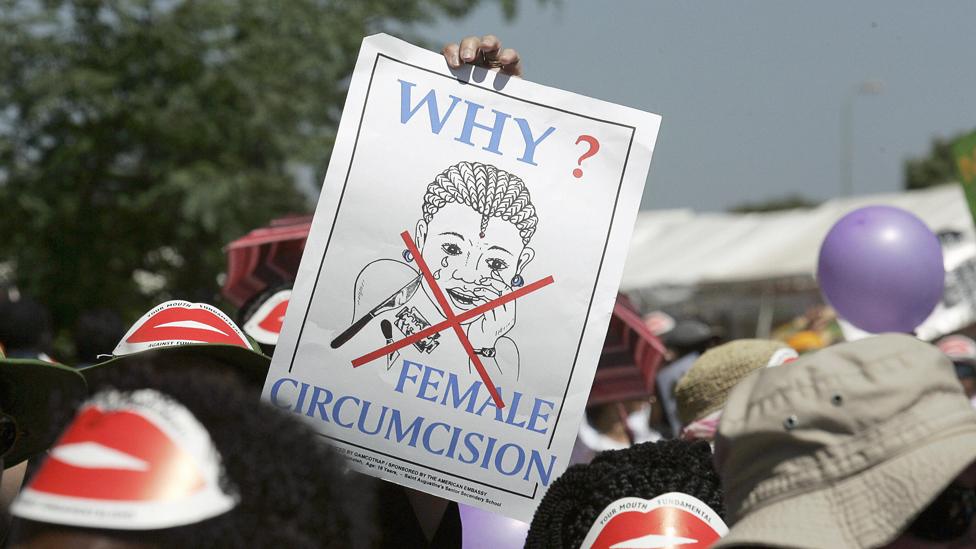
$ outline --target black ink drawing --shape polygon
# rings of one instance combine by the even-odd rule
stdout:
[[[523,271],[536,254],[529,244],[536,230],[538,219],[527,188],[517,176],[483,163],[464,161],[446,169],[429,184],[423,197],[422,214],[415,227],[414,242],[454,312],[460,314],[497,298],[524,284]],[[353,324],[331,343],[334,349],[354,337],[376,317],[389,322],[406,337],[445,319],[430,288],[413,264],[412,254],[405,249],[402,260],[382,259],[371,262],[360,271],[355,284]],[[518,379],[519,349],[509,335],[516,322],[516,301],[511,301],[463,323],[468,338],[487,369]],[[437,333],[413,344],[419,353],[432,354],[439,348],[442,333]],[[382,340],[390,340],[390,334],[381,320]],[[503,373],[501,364],[516,370]],[[389,367],[394,357],[387,357]]]

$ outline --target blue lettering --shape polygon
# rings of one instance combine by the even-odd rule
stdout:
[[[538,139],[534,139],[527,120],[520,118],[514,118],[515,121],[518,125],[521,131],[525,145],[523,155],[517,160],[533,165],[537,165],[534,161],[534,155],[536,147],[545,139],[555,131],[555,127],[549,127]]]
[[[475,120],[479,110],[483,109],[483,106],[466,100],[467,110],[461,133],[455,140],[468,145],[475,146],[471,141],[471,135],[474,128],[486,130],[491,133],[491,137],[488,146],[482,149],[486,151],[501,155],[499,148],[503,130],[506,120],[511,116],[493,109],[492,111],[495,115],[494,123],[490,126],[478,123]]]
[[[404,429],[399,410],[395,409],[391,409],[390,422],[384,438],[390,441],[392,432],[395,431],[396,442],[402,442],[409,434],[410,439],[408,445],[412,447],[416,447],[417,439],[420,433],[421,427],[425,418],[419,416]]]
[[[499,450],[495,458],[495,469],[507,476],[513,476],[523,467],[525,460],[525,454],[523,449],[519,446],[513,443],[505,443]],[[504,458],[509,448],[515,448],[517,451],[517,459],[515,465],[510,472],[504,469]]]
[[[401,124],[406,124],[421,107],[422,105],[426,104],[430,120],[431,129],[434,134],[439,134],[446,122],[457,105],[461,100],[461,98],[450,95],[452,102],[443,116],[440,116],[435,92],[432,88],[424,98],[419,101],[415,107],[410,108],[411,98],[411,91],[416,84],[402,80],[398,80],[401,85]]]
[[[321,419],[327,422],[329,421],[325,409],[325,405],[332,401],[333,395],[331,392],[321,387],[315,386],[312,395],[306,414],[309,417],[314,417],[315,410],[317,407]],[[319,400],[320,395],[324,395],[324,400]]]
[[[301,383],[301,387],[298,398],[295,403],[294,407],[292,411],[296,414],[301,414],[304,406],[305,397],[310,386],[308,383]]]
[[[425,366],[423,375],[421,379],[420,386],[417,394],[418,398],[432,402],[437,402],[437,397],[436,390],[437,390],[439,383],[431,380],[432,373],[437,373],[439,378],[443,377],[445,371],[427,366]],[[434,389],[435,394],[431,396],[426,396],[426,390],[428,386]]]
[[[408,360],[404,360],[400,375],[396,386],[395,391],[403,393],[404,382],[408,379],[416,384],[417,379],[416,375],[412,376],[408,375],[410,367],[414,367],[423,368],[423,365]]]
[[[486,408],[491,407],[495,408],[495,417],[496,421],[504,421],[503,416],[501,410],[495,404],[493,399],[489,393],[482,405],[478,410],[477,415],[482,416]],[[501,387],[496,386],[499,396],[501,396]]]
[[[457,447],[461,433],[463,432],[461,428],[454,426],[451,440],[447,452],[447,457],[454,458]]]
[[[518,423],[514,422],[519,403],[522,396],[520,392],[514,391],[512,401],[508,403],[509,409],[509,413],[505,420],[506,423],[516,427],[523,427],[525,424],[525,419]]]
[[[536,398],[533,407],[528,424],[526,428],[529,430],[542,434],[546,433],[548,429],[547,421],[550,415],[549,413],[543,414],[541,409],[543,404],[549,405],[548,412],[551,412],[555,406],[555,402],[547,401],[542,399]],[[546,422],[538,428],[536,428],[536,421],[540,418]]]
[[[338,398],[333,406],[333,419],[336,425],[346,428],[352,428],[355,422],[343,423],[340,420],[340,414],[342,405],[349,400],[354,401],[357,405],[361,402],[357,398],[346,395]]]
[[[379,417],[377,420],[375,429],[370,430],[366,428],[366,420],[368,416],[371,405],[371,402],[363,400],[357,429],[361,432],[368,435],[377,435],[382,428],[384,420],[389,409],[386,405],[382,406],[381,412]]]
[[[481,440],[484,440],[484,435],[476,432],[470,432],[465,435],[464,441],[465,448],[469,451],[471,455],[470,459],[467,459],[461,455],[458,456],[458,460],[466,464],[473,464],[479,459],[479,452],[472,442],[472,439],[476,437]]]
[[[281,378],[273,384],[270,394],[272,404],[277,407],[283,409],[289,409],[293,405],[289,404],[281,405],[278,401],[278,394],[281,386],[284,382],[288,382],[292,384],[297,388],[299,384],[296,380],[288,378]]]
[[[553,468],[556,461],[556,455],[550,456],[550,461],[547,468],[543,468],[542,457],[537,450],[532,450],[529,460],[529,465],[523,478],[528,482],[533,466],[537,469],[540,480],[544,486],[548,486],[551,478]]]
[[[467,401],[465,409],[468,413],[474,413],[474,407],[476,403],[476,399],[482,386],[482,381],[477,381],[471,384],[463,395],[460,394],[460,390],[458,382],[458,378],[454,373],[449,373],[444,396],[440,403],[442,405],[446,405],[448,400],[449,396],[453,395],[453,399],[452,408],[458,409]]]
[[[488,446],[486,447],[484,456],[482,462],[479,466],[487,470],[489,461],[494,450],[494,447],[497,442],[497,439],[493,437],[488,437]]]
[[[432,449],[430,445],[431,434],[434,429],[438,427],[442,427],[450,431],[451,429],[450,425],[440,422],[430,423],[424,431],[423,440],[423,447],[429,452],[435,455],[443,455],[445,450],[444,449],[436,450]]]

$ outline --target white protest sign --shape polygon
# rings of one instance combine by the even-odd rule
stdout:
[[[276,406],[301,416],[345,454],[359,471],[528,522],[548,486],[566,468],[606,333],[660,121],[660,117],[468,66],[451,72],[441,56],[382,34],[364,40],[349,90],[332,157],[263,396]]]

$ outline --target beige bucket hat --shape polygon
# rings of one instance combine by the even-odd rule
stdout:
[[[713,547],[752,545],[833,549],[876,547],[890,542],[961,472],[976,459],[976,414],[965,397],[948,359],[937,348],[908,336],[889,334],[835,346],[805,356],[785,368],[762,369],[749,376],[729,394],[716,442],[716,465],[722,477],[730,534]]]

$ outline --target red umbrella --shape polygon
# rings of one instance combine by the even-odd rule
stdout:
[[[644,399],[654,395],[655,376],[665,354],[665,348],[658,338],[653,335],[642,320],[637,310],[626,296],[618,293],[594,381],[587,404],[589,406],[629,400]]]
[[[236,307],[241,307],[256,296],[268,289],[294,281],[309,232],[311,224],[311,216],[295,216],[272,221],[269,226],[256,229],[225,246],[228,261],[227,276],[222,289],[223,296]]]

